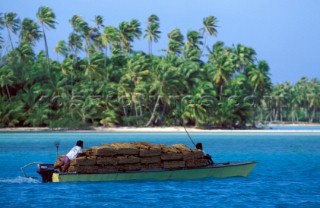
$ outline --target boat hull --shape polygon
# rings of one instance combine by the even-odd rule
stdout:
[[[221,163],[210,166],[203,168],[190,169],[172,170],[146,171],[119,172],[115,173],[91,174],[65,173],[53,173],[52,178],[52,182],[73,182],[108,181],[118,181],[141,180],[184,180],[189,179],[216,178],[239,177],[247,177],[252,170],[256,166],[256,162],[246,162],[242,163]]]

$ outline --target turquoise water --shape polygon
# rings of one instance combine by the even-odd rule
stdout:
[[[312,131],[316,130],[319,131],[320,129],[320,125],[316,125],[312,126],[313,125],[298,126],[292,125],[294,126],[290,125],[285,126],[277,125],[268,125],[264,127],[266,128],[264,129],[280,130],[308,130]]]
[[[79,138],[85,142],[85,148],[106,143],[119,142],[147,141],[155,143],[169,144],[182,143],[192,148],[192,144],[185,133],[63,133],[59,132],[47,133],[0,133],[0,162],[2,169],[0,173],[0,207],[58,207],[62,206],[69,207],[320,207],[320,133],[200,133],[190,133],[195,142],[202,142],[207,153],[211,154],[216,162],[235,161],[257,161],[258,164],[248,178],[209,179],[195,180],[159,181],[100,182],[64,183],[55,183],[43,184],[39,182],[40,178],[36,179],[30,179],[22,177],[21,167],[27,163],[35,161],[52,163],[55,159],[55,141],[60,142],[59,153],[66,153]],[[26,169],[28,176],[37,176],[34,165]]]

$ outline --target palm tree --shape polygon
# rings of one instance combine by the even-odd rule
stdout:
[[[1,33],[0,34],[0,49],[4,48],[3,47],[4,40]]]
[[[71,35],[69,37],[69,43],[70,41],[70,37],[71,37],[78,42],[77,44],[79,47],[81,43],[81,48],[83,47],[87,54],[87,58],[89,55],[89,48],[91,39],[95,39],[99,37],[98,36],[97,33],[96,35],[97,29],[91,28],[86,21],[84,21],[82,17],[77,15],[73,15],[73,17],[68,21],[70,22],[73,29],[73,31]],[[85,44],[82,44],[83,39],[85,42]],[[75,53],[76,55],[78,54],[76,53]]]
[[[237,127],[244,128],[245,128],[248,121],[251,117],[252,116],[253,108],[252,99],[256,97],[252,95],[252,85],[245,74],[240,73],[235,75],[234,76],[234,77],[226,87],[225,93],[225,97],[227,97],[227,99],[233,99],[235,102],[234,108],[229,110],[235,115],[232,121],[232,125]]]
[[[300,95],[301,95],[302,108],[304,109],[304,117],[307,118],[308,118],[308,101],[307,97],[308,91],[308,79],[306,77],[302,77],[298,82],[296,85],[297,85],[297,90],[298,90]]]
[[[55,18],[56,18],[55,14],[51,8],[43,6],[40,6],[36,15],[38,19],[42,26],[42,30],[44,38],[46,54],[48,66],[49,69],[49,54],[47,40],[45,31],[45,27],[52,28],[50,29],[55,29],[55,23],[56,25]]]
[[[203,45],[203,42],[201,41],[202,37],[197,31],[192,30],[187,32],[187,41],[185,46],[187,50],[191,50],[193,49],[200,50],[200,45]]]
[[[27,110],[24,113],[24,114],[26,118],[24,122],[24,125],[30,125],[33,127],[45,126],[49,124],[50,118],[49,120],[49,115],[51,112],[50,107],[50,103],[45,102],[41,102],[39,99],[38,101],[36,96],[33,95],[37,94],[33,91],[32,87],[29,91],[24,93],[24,96],[22,96],[22,100],[23,100],[25,104],[24,108]]]
[[[184,38],[179,29],[175,28],[168,34],[169,41],[168,46],[168,54],[171,55],[177,55],[181,54],[182,50],[183,42]]]
[[[254,63],[257,59],[256,58],[256,53],[253,49],[240,44],[239,43],[233,51],[235,55],[235,59],[234,59],[236,67],[237,67],[238,71],[244,71],[245,67],[249,66],[249,65]]]
[[[150,93],[152,93],[156,98],[155,104],[152,111],[150,118],[145,126],[147,126],[151,125],[155,118],[155,114],[161,100],[164,106],[163,107],[163,112],[167,104],[170,104],[170,96],[173,96],[181,94],[181,93],[185,87],[185,83],[182,74],[178,72],[179,71],[164,59],[162,59],[159,63],[155,63],[154,69],[151,71],[152,75],[152,83],[150,89]]]
[[[131,52],[131,42],[133,42],[135,37],[136,38],[139,39],[142,33],[141,31],[140,24],[137,19],[133,19],[129,22],[121,22],[119,26],[120,41],[123,49],[126,55]]]
[[[4,22],[3,17],[1,12],[0,15],[0,30],[2,30],[4,25]],[[4,40],[1,33],[0,34],[0,49],[4,48],[3,47]]]
[[[70,107],[72,112],[73,110],[75,116],[80,118],[82,123],[85,124],[87,120],[90,120],[92,124],[93,122],[97,116],[99,107],[98,101],[99,103],[99,99],[93,98],[92,96],[88,96],[84,99],[80,99],[77,97],[73,98],[75,99],[75,105],[71,104]]]
[[[106,54],[107,56],[107,49],[109,46],[112,55],[113,53],[113,48],[118,48],[116,47],[120,45],[120,40],[119,31],[118,29],[112,26],[109,26],[104,28],[104,31],[102,35],[102,44],[106,49],[105,55]]]
[[[100,122],[103,126],[104,127],[114,127],[115,125],[115,124],[119,123],[118,117],[117,113],[113,110],[107,110],[103,111],[103,119],[100,120]]]
[[[191,95],[187,95],[182,98],[182,101],[184,109],[183,112],[182,117],[185,122],[189,119],[194,122],[196,126],[200,126],[200,125],[205,123],[208,119],[208,115],[209,111],[213,106],[214,101],[214,97],[210,95],[212,95],[212,93],[210,93],[213,88],[212,83],[204,81],[205,82],[199,82],[196,87],[195,87],[191,89],[190,90]]]
[[[316,113],[320,106],[320,100],[319,96],[320,92],[320,82],[316,79],[312,79],[310,83],[310,88],[309,92],[307,96],[308,97],[309,107],[312,108],[312,113],[309,119],[309,122],[313,122],[316,115]]]
[[[103,20],[104,22],[104,18],[100,15],[96,15],[98,16],[95,16],[94,23],[95,21],[95,25],[98,30],[101,28],[99,27],[104,27]]]
[[[290,86],[289,91],[288,89],[289,93],[287,96],[288,100],[287,104],[287,110],[289,115],[290,112],[290,116],[288,116],[288,118],[291,117],[291,119],[292,123],[299,120],[298,114],[300,109],[301,99],[301,95],[300,97],[299,92],[296,87],[297,86]],[[291,112],[288,111],[291,110]]]
[[[211,53],[209,57],[209,62],[211,62],[211,64],[207,64],[208,72],[214,84],[218,85],[218,94],[220,101],[223,92],[223,88],[226,83],[228,83],[232,76],[234,72],[234,67],[235,69],[232,59],[232,53],[227,49],[223,49],[221,44],[222,43],[218,42],[213,46],[213,50]]]
[[[22,22],[21,32],[20,37],[21,43],[29,43],[34,46],[35,46],[36,42],[39,41],[42,36],[39,26],[36,22],[28,18],[25,18]]]
[[[8,34],[12,48],[12,51],[14,48],[13,43],[11,35],[11,31],[13,34],[17,34],[17,33],[20,28],[20,20],[17,15],[16,13],[10,12],[4,14],[4,24],[7,29]]]
[[[73,32],[79,32],[80,28],[80,25],[83,20],[82,17],[81,17],[78,15],[73,15],[71,19],[69,20],[69,24],[70,22],[72,29],[73,27]]]
[[[213,64],[219,57],[223,55],[223,54],[226,50],[224,42],[218,41],[213,45],[212,46],[212,50],[208,49],[209,51],[209,58],[208,63],[209,63]]]
[[[269,71],[269,67],[266,61],[259,61],[258,64],[257,68],[253,67],[251,67],[248,73],[250,82],[254,85],[253,94],[255,95],[257,91],[258,90],[259,90],[259,94],[258,92],[260,99],[261,99],[263,95],[271,90],[271,80],[269,76],[270,75]]]
[[[13,127],[20,122],[20,121],[23,117],[23,108],[24,104],[20,101],[14,102],[9,104],[5,98],[6,97],[0,96],[0,127]]]
[[[212,118],[213,116],[213,121],[216,126],[224,128],[231,128],[235,118],[234,109],[236,109],[237,102],[235,98],[231,97],[227,99],[220,99],[218,105],[218,106],[214,112]]]
[[[272,86],[270,77],[269,76],[269,68],[268,64],[264,61],[259,61],[257,67],[253,66],[247,68],[248,70],[250,84],[252,84],[254,88],[252,94],[252,107],[254,112],[253,113],[253,126],[255,126],[255,116],[257,111],[257,107],[260,106],[263,96],[271,91],[271,86]]]
[[[208,35],[212,36],[216,36],[217,34],[217,21],[216,17],[212,16],[209,16],[203,19],[203,23],[204,27],[202,28],[204,40],[204,45],[202,50],[203,52],[205,45],[206,47],[207,37]]]
[[[86,27],[83,36],[85,40],[86,46],[86,48],[85,49],[87,53],[87,56],[93,53],[97,50],[99,50],[101,51],[102,46],[101,41],[100,39],[101,35],[98,30],[97,28],[91,27]]]
[[[94,52],[96,48],[102,49],[101,48],[101,38],[100,40],[101,35],[99,31],[99,27],[102,26],[103,22],[103,18],[101,16],[97,16],[95,22],[95,27],[90,27],[88,23],[87,22],[83,20],[83,18],[77,15],[75,15],[71,18],[70,22],[75,34],[80,35],[84,42],[83,46],[86,53],[87,57],[92,53]]]
[[[104,61],[104,57],[101,52],[99,52],[97,51],[90,55],[89,60],[86,66],[84,66],[85,70],[85,71],[84,75],[90,79],[88,80],[93,80],[97,78],[102,77],[103,73],[102,68]]]
[[[6,89],[7,94],[10,102],[11,102],[11,97],[10,92],[8,86],[9,86],[13,85],[14,81],[15,78],[14,73],[12,69],[10,69],[8,65],[5,65],[0,68],[0,85],[1,87],[5,87]]]
[[[57,61],[58,59],[58,55],[60,54],[65,57],[67,57],[68,53],[68,48],[67,50],[66,42],[63,40],[61,40],[57,43],[59,44],[55,47],[55,51],[57,55]]]
[[[61,70],[64,75],[70,75],[72,77],[74,75],[73,68],[73,60],[69,58],[65,58],[61,64]]]
[[[76,60],[78,55],[79,50],[83,49],[82,48],[82,40],[81,36],[75,33],[71,33],[69,36],[68,45],[68,51],[72,51],[73,53],[73,59]]]
[[[51,112],[50,108],[49,107],[50,104],[48,103],[40,103],[42,104],[36,103],[33,107],[33,108],[29,110],[28,114],[26,115],[26,119],[23,124],[26,125],[30,125],[33,127],[46,126],[48,125],[50,120],[49,116]]]
[[[35,57],[35,54],[30,43],[21,43],[16,49],[17,54],[19,58],[19,62],[20,61],[24,64],[28,64],[31,63],[32,65]]]
[[[158,40],[160,37],[161,31],[159,31],[159,19],[157,15],[153,14],[149,16],[147,24],[147,29],[145,30],[146,34],[144,36],[145,39],[147,36],[148,42],[149,53],[151,56],[152,52],[152,42],[158,42]]]
[[[185,53],[184,55],[186,60],[190,60],[198,62],[201,62],[200,58],[201,56],[200,45],[201,45],[204,43],[201,41],[202,37],[197,31],[192,30],[187,32],[187,41],[185,45]]]
[[[101,29],[105,28],[104,27],[104,23],[103,22],[104,20],[102,16],[100,15],[96,15],[94,21],[94,28],[93,26],[92,30],[94,33],[94,35],[90,35],[94,38],[92,39],[95,50],[97,47],[101,52],[104,46],[102,38],[104,36],[101,33]]]
[[[119,90],[121,95],[129,98],[130,105],[132,114],[134,114],[141,117],[143,113],[141,100],[143,96],[140,96],[146,92],[146,81],[148,81],[149,76],[150,72],[149,70],[150,65],[146,56],[142,53],[137,53],[135,57],[130,57],[124,67],[124,71],[120,81]]]
[[[3,29],[5,23],[4,20],[3,15],[4,14],[0,13],[0,29]]]

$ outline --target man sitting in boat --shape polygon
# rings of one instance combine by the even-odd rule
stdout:
[[[62,158],[57,161],[54,165],[55,170],[57,168],[61,169],[60,170],[60,171],[65,172],[67,171],[70,165],[70,161],[78,156],[78,155],[82,153],[83,149],[83,142],[82,140],[78,140],[76,143],[76,146],[75,146]]]
[[[207,159],[209,165],[215,164],[214,163],[211,156],[209,154],[205,154],[205,151],[203,150],[202,143],[198,143],[197,142],[196,147],[198,151],[202,151],[204,155],[204,157],[202,158]]]

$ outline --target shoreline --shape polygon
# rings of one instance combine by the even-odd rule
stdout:
[[[177,126],[175,127],[92,127],[89,129],[70,129],[58,128],[54,129],[47,127],[26,127],[4,128],[0,128],[0,133],[11,132],[78,132],[115,133],[186,133],[184,127]],[[268,125],[263,129],[258,129],[260,128],[254,129],[200,129],[192,127],[186,127],[187,131],[193,133],[310,133],[320,133],[320,129],[320,125],[301,125],[297,124],[283,125],[278,124],[274,125]],[[301,126],[303,127],[314,126],[319,127],[319,129],[272,129],[273,126],[293,127],[297,127]]]

